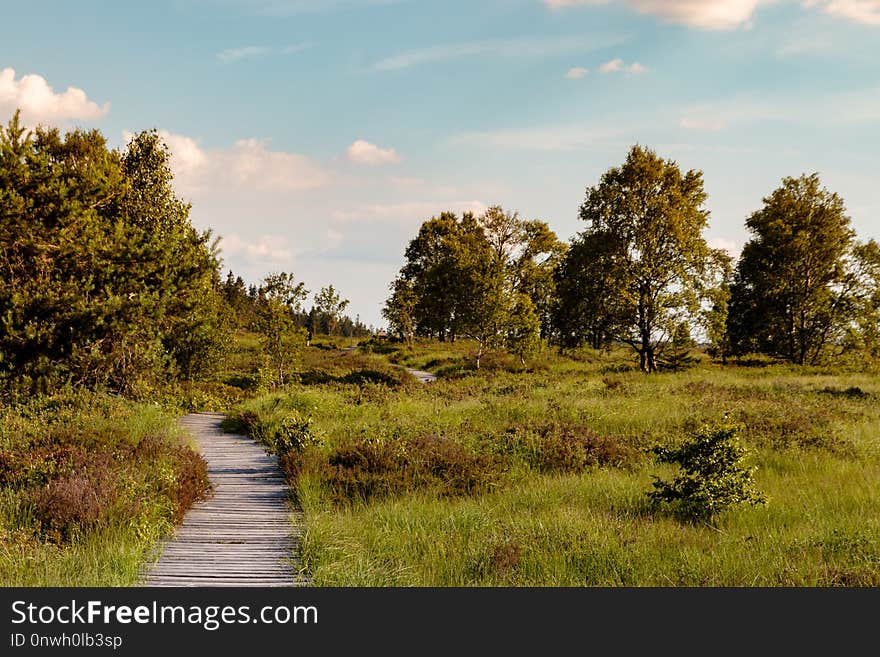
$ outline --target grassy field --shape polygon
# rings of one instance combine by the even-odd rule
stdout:
[[[582,351],[565,357],[547,351],[527,368],[504,356],[486,357],[482,370],[474,372],[468,357],[472,345],[423,343],[412,349],[376,341],[351,354],[323,347],[306,350],[299,383],[240,402],[231,415],[230,427],[247,430],[278,450],[306,515],[305,562],[317,586],[878,586],[880,579],[880,377],[876,373],[774,365],[722,367],[703,358],[687,370],[647,376],[633,370],[629,353]],[[767,505],[734,507],[710,523],[687,523],[650,506],[647,498],[654,476],[669,478],[676,470],[655,460],[651,447],[678,443],[703,425],[725,418],[738,424],[758,488],[768,496]],[[433,370],[442,378],[422,387],[401,366]]]
[[[96,393],[75,393],[38,398],[26,404],[0,408],[0,586],[135,586],[142,565],[151,558],[160,538],[168,533],[193,502],[207,493],[209,486],[205,464],[177,428],[174,414],[155,404],[138,403]]]
[[[866,369],[801,368],[777,364],[721,366],[700,354],[688,369],[646,376],[636,371],[627,351],[556,353],[548,350],[526,366],[503,354],[487,355],[479,372],[473,369],[470,343],[418,343],[412,349],[389,341],[370,341],[351,352],[352,341],[319,339],[303,352],[294,382],[277,392],[261,387],[259,349],[255,336],[241,332],[234,352],[214,378],[169,391],[167,404],[141,403],[95,393],[58,395],[0,409],[0,584],[7,586],[132,585],[161,538],[208,487],[204,464],[188,447],[174,420],[184,409],[229,411],[228,428],[247,431],[278,452],[307,519],[303,561],[317,586],[880,586],[880,374]],[[647,495],[656,476],[669,480],[677,468],[657,462],[653,448],[678,444],[700,428],[724,419],[736,424],[766,506],[736,506],[709,522],[685,522],[651,505]],[[422,386],[404,368],[430,369],[441,378]]]

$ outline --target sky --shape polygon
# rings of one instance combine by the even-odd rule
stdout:
[[[380,312],[407,245],[423,221],[445,210],[480,212],[492,204],[547,223],[565,241],[585,228],[577,216],[587,188],[597,184],[604,170],[622,163],[634,143],[648,147],[683,168],[703,171],[710,218],[706,240],[735,254],[749,238],[744,221],[786,177],[818,172],[824,185],[841,196],[861,240],[880,236],[880,0],[153,0],[143,3],[84,0],[30,0],[6,5],[0,20],[0,122],[21,107],[25,123],[100,129],[112,147],[123,147],[130,133],[157,128],[171,151],[176,193],[192,204],[192,224],[218,237],[224,268],[255,284],[270,272],[290,271],[314,293],[330,283],[350,300],[348,313],[377,328],[385,325]]]

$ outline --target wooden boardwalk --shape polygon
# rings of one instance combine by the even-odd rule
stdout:
[[[302,517],[290,507],[288,487],[276,459],[249,437],[221,432],[220,426],[223,416],[219,414],[195,413],[182,417],[181,422],[197,439],[201,453],[208,465],[208,473],[215,490],[211,498],[192,507],[173,536],[164,542],[159,560],[144,572],[143,586],[211,587],[216,586],[303,586],[309,583],[299,572],[298,556],[302,529]]]
[[[429,383],[434,381],[437,379],[436,375],[426,371],[408,368],[405,368],[421,383]]]

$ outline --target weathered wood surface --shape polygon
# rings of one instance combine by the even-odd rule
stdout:
[[[407,368],[407,371],[411,373],[421,383],[429,383],[434,381],[438,378],[435,375],[429,372],[415,369]]]
[[[182,417],[181,422],[198,441],[200,451],[208,465],[208,473],[214,487],[212,498],[193,506],[173,536],[162,544],[159,559],[144,572],[143,585],[200,587],[211,586],[308,586],[308,580],[301,575],[298,557],[302,530],[302,515],[291,507],[289,500],[289,489],[275,457],[268,454],[249,437],[221,432],[220,426],[223,416],[219,414],[196,413]]]

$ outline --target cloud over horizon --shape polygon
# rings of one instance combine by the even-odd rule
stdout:
[[[71,120],[95,121],[106,116],[110,108],[109,101],[101,105],[90,99],[82,89],[70,86],[62,93],[55,92],[44,77],[36,74],[27,74],[16,80],[16,72],[12,67],[0,69],[0,113],[12,115],[17,109],[21,110],[22,120],[26,123],[37,123],[45,121],[65,122]]]
[[[330,183],[331,175],[324,167],[306,156],[294,153],[269,150],[266,141],[253,138],[237,139],[230,148],[205,150],[191,137],[160,130],[159,134],[171,153],[171,165],[177,182],[185,194],[208,188],[249,188],[254,190],[292,192],[315,189]],[[131,133],[124,133],[124,139],[128,140]]]
[[[751,26],[755,13],[760,5],[777,3],[783,0],[540,0],[544,5],[554,10],[585,6],[624,5],[639,13],[654,16],[665,22],[675,23],[706,30],[729,30]],[[796,0],[805,8],[820,7],[826,14],[867,25],[880,26],[880,0]]]
[[[401,161],[400,155],[392,148],[385,149],[364,140],[358,139],[350,145],[346,152],[347,159],[351,162],[370,166],[383,164],[396,163]]]

